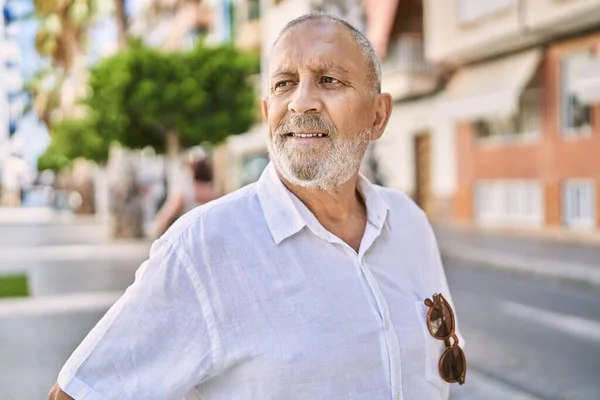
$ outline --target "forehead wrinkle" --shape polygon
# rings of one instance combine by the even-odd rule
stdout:
[[[287,63],[277,69],[272,75],[273,77],[283,75],[298,75],[299,71],[303,70],[307,70],[315,74],[330,72],[336,72],[345,75],[349,75],[350,73],[349,69],[339,64],[328,61],[312,61],[308,60],[297,64]]]

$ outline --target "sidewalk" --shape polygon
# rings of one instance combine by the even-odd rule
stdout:
[[[545,238],[538,238],[481,230],[474,228],[458,228],[445,225],[434,226],[442,256],[446,259],[452,259],[462,262],[482,265],[572,281],[600,287],[600,245],[564,242]]]
[[[103,222],[100,216],[92,215],[76,215],[68,211],[61,210],[57,210],[47,207],[0,207],[0,227],[22,226],[33,225],[60,225],[85,224],[99,222]]]

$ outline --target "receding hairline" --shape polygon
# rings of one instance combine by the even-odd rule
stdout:
[[[306,14],[294,19],[286,24],[286,25],[281,31],[271,47],[271,54],[273,52],[283,36],[291,29],[304,23],[312,21],[316,22],[320,21],[334,23],[340,25],[351,34],[356,45],[363,56],[368,72],[369,83],[370,89],[374,95],[381,93],[381,67],[379,59],[376,54],[373,47],[365,35],[349,23],[343,19],[333,15],[320,12],[315,12]]]

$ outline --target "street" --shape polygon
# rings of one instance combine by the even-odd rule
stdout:
[[[466,354],[471,369],[497,382],[499,389],[509,389],[533,399],[600,399],[600,381],[597,376],[600,365],[600,291],[583,286],[569,284],[546,279],[507,273],[448,262],[446,267],[449,283],[456,306],[461,329],[467,341]],[[467,384],[453,391],[457,399],[468,398],[469,382],[467,377]],[[498,392],[495,397],[490,394],[488,398],[511,398]]]
[[[600,399],[600,382],[597,371],[600,367],[600,290],[555,280],[511,273],[446,259],[446,269],[462,332],[467,341],[465,350],[469,365],[466,384],[460,388],[454,384],[451,393],[452,400],[499,399],[533,400],[538,399]],[[0,225],[0,252],[3,256],[0,270],[23,270],[29,272],[33,298],[0,300],[0,399],[18,400],[41,399],[45,397],[62,364],[88,331],[133,280],[133,273],[147,255],[148,242],[112,242],[106,239],[105,227],[92,221],[75,223]]]

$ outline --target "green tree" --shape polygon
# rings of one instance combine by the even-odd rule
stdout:
[[[46,151],[38,161],[38,170],[46,169],[59,170],[64,168],[70,166],[73,160],[80,157],[101,163],[106,162],[108,158],[109,147],[111,143],[111,138],[101,136],[95,128],[95,124],[92,118],[87,118],[83,119],[63,120],[53,125],[51,132],[51,141]]]
[[[207,46],[201,43],[190,52],[164,52],[146,47],[138,42],[130,44],[126,50],[102,61],[92,69],[89,82],[91,95],[87,102],[94,114],[95,125],[99,134],[104,137],[114,137],[125,146],[131,148],[140,148],[151,145],[159,152],[166,152],[172,155],[177,154],[180,145],[187,147],[205,142],[218,144],[228,136],[246,132],[256,120],[256,95],[253,82],[248,78],[259,69],[256,57],[241,52],[229,45]]]

